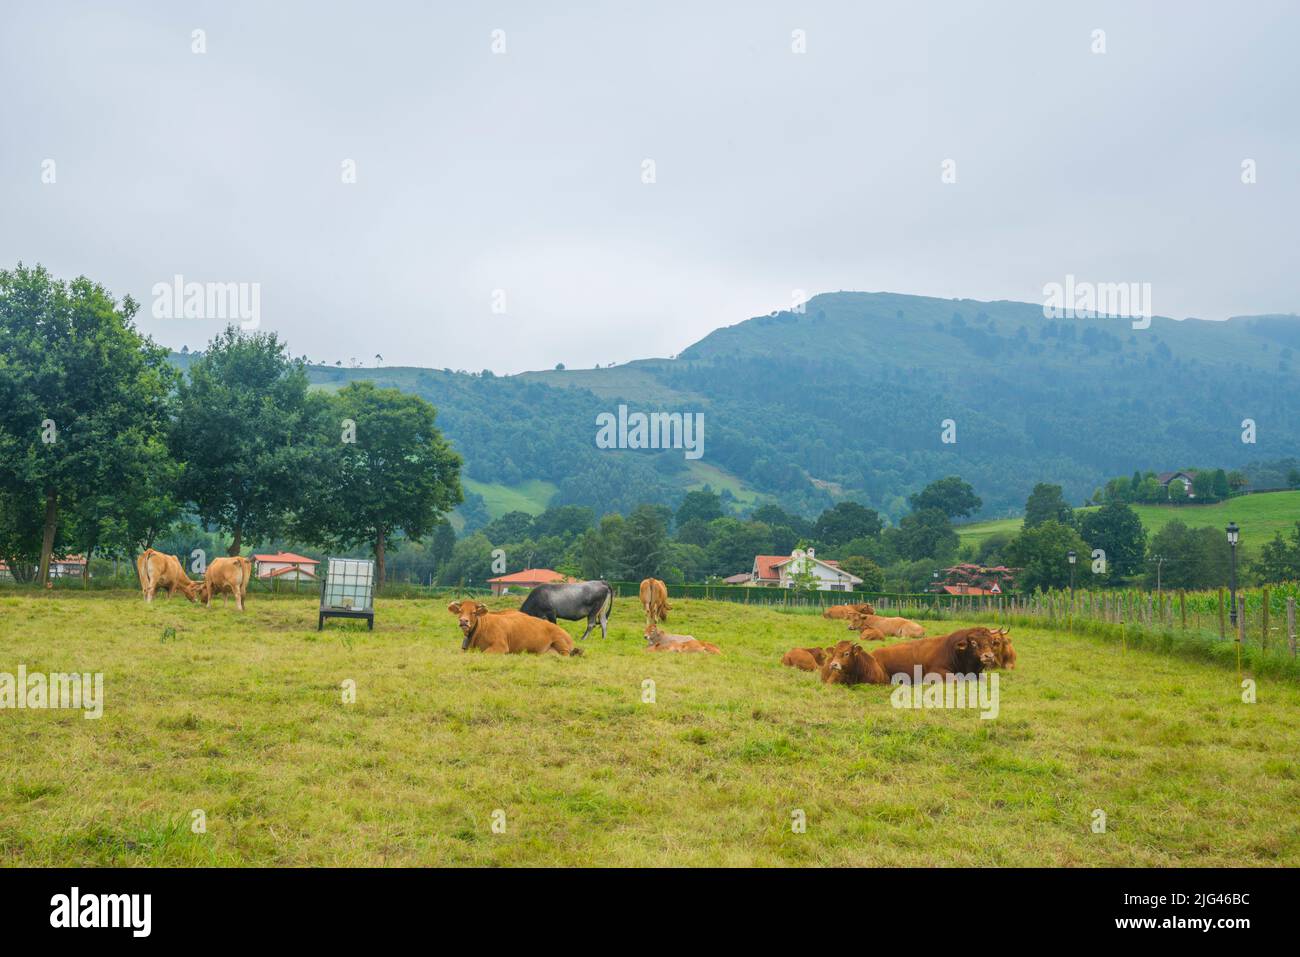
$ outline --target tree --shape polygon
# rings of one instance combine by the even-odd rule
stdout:
[[[1036,527],[1023,529],[1005,549],[1005,555],[1011,565],[1022,569],[1017,578],[1017,587],[1024,591],[1068,587],[1070,583],[1069,551],[1074,551],[1080,562],[1085,562],[1088,554],[1087,545],[1076,530],[1056,521],[1048,521]]]
[[[1228,484],[1231,491],[1235,493],[1239,493],[1247,487],[1249,481],[1243,472],[1239,470],[1233,470],[1227,473]]]
[[[746,522],[730,517],[724,517],[709,524],[714,537],[706,549],[709,573],[723,577],[752,570],[756,556],[762,554],[774,554],[770,528],[762,523]]]
[[[1231,489],[1227,473],[1221,467],[1213,472],[1212,483],[1213,493],[1216,499],[1222,500],[1228,498],[1231,492]]]
[[[526,512],[517,510],[507,512],[489,523],[481,530],[496,546],[520,542],[529,537],[533,530],[533,516]]]
[[[355,431],[345,430],[343,436],[354,441],[337,441],[321,459],[321,471],[311,495],[299,514],[297,529],[306,540],[344,549],[369,544],[375,557],[377,588],[384,585],[386,546],[395,531],[416,542],[434,530],[445,514],[462,500],[460,481],[461,460],[436,427],[436,409],[423,399],[394,389],[380,389],[367,380],[350,383],[338,392],[332,405],[338,421],[355,423]]]
[[[864,537],[877,537],[881,534],[883,523],[877,511],[853,501],[841,501],[831,508],[826,510],[818,517],[813,530],[814,537],[822,544],[833,547],[855,538]]]
[[[239,555],[245,537],[260,542],[280,536],[296,506],[316,497],[311,485],[321,448],[337,443],[343,424],[328,421],[329,402],[321,393],[309,396],[304,368],[286,357],[286,348],[273,333],[241,334],[232,325],[210,343],[202,358],[192,363],[177,395],[177,417],[171,440],[173,455],[185,465],[180,484],[182,497],[193,504],[201,520],[231,534],[228,554]]]
[[[1064,498],[1062,486],[1045,483],[1037,483],[1034,487],[1025,505],[1024,528],[1031,528],[1048,521],[1056,521],[1062,524],[1073,526],[1075,522],[1074,512]]]
[[[931,508],[939,509],[950,519],[972,515],[982,507],[982,500],[976,495],[972,486],[957,476],[951,476],[932,482],[919,492],[909,497],[908,502],[914,513]]]
[[[1193,589],[1213,587],[1227,583],[1229,574],[1229,549],[1219,528],[1207,528],[1190,529],[1183,521],[1172,520],[1150,538],[1148,555],[1164,558],[1163,562],[1148,562],[1144,580],[1148,586],[1154,586],[1159,575],[1161,587]]]
[[[1292,468],[1287,472],[1287,483],[1289,488],[1293,489],[1300,488],[1300,469]]]
[[[869,558],[858,555],[849,555],[840,561],[840,568],[862,579],[862,584],[856,587],[860,590],[873,592],[883,590],[884,582],[884,574],[881,568]]]
[[[686,494],[676,513],[675,520],[678,528],[692,521],[710,522],[723,516],[720,497],[707,486],[702,490],[691,491]]]
[[[1211,502],[1216,500],[1214,474],[1205,470],[1199,470],[1193,475],[1192,489],[1198,501],[1205,502]]]
[[[1276,533],[1272,541],[1265,544],[1261,550],[1260,557],[1252,566],[1254,571],[1262,582],[1273,583],[1300,581],[1300,522],[1297,522],[1291,531],[1289,540],[1283,538],[1282,533]]]
[[[665,564],[668,554],[667,522],[671,514],[666,507],[645,504],[637,507],[627,518],[618,541],[616,550],[617,564],[621,575],[629,580],[638,581],[648,577],[657,577],[658,573]]]
[[[132,323],[138,305],[128,296],[119,304],[103,286],[81,277],[69,282],[56,280],[41,266],[27,268],[20,263],[13,271],[0,271],[0,484],[13,525],[1,537],[9,559],[30,561],[34,547],[39,561],[38,581],[46,582],[51,558],[71,529],[60,525],[65,513],[74,519],[81,508],[79,534],[93,544],[111,536],[114,548],[128,548],[128,539],[141,533],[141,509],[152,493],[140,481],[158,457],[176,373],[167,363],[167,351],[139,334]],[[38,549],[30,532],[38,525],[40,532]]]
[[[1104,550],[1108,577],[1121,577],[1135,574],[1142,571],[1146,548],[1146,532],[1139,516],[1130,506],[1122,503],[1110,503],[1093,512],[1084,514],[1080,527],[1080,533],[1091,549]]]
[[[889,530],[888,536],[897,554],[905,560],[916,561],[927,559],[946,561],[954,554],[960,540],[953,528],[947,514],[939,508],[926,508],[904,517],[897,527]]]

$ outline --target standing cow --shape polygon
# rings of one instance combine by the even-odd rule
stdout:
[[[557,619],[576,620],[587,618],[589,624],[580,639],[584,640],[599,623],[603,639],[606,637],[608,617],[612,610],[614,591],[606,581],[595,580],[578,583],[561,583],[543,584],[534,588],[525,599],[520,608],[522,613],[554,623]]]
[[[250,560],[241,556],[215,558],[207,568],[204,579],[197,587],[198,598],[206,607],[210,607],[211,599],[214,594],[229,592],[234,595],[237,609],[242,612],[249,582],[252,576],[252,564]]]
[[[653,578],[646,578],[640,583],[639,592],[640,600],[645,611],[647,629],[652,628],[662,621],[666,621],[668,612],[671,607],[668,601],[666,585],[663,581]]]
[[[159,588],[165,589],[169,598],[179,589],[193,603],[198,584],[190,579],[185,573],[178,559],[174,556],[149,548],[138,557],[136,564],[144,599],[148,603],[152,602],[155,594]]]

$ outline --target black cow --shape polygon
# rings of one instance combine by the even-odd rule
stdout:
[[[613,605],[614,591],[607,582],[599,580],[576,583],[543,584],[534,588],[525,599],[519,610],[523,613],[555,623],[557,618],[576,621],[587,617],[588,625],[580,640],[584,640],[598,623],[601,629],[602,638],[606,637],[607,621]]]

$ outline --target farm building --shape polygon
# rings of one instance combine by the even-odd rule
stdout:
[[[764,587],[794,587],[797,576],[809,574],[816,578],[818,590],[835,591],[849,591],[862,583],[862,579],[840,568],[838,561],[817,559],[813,547],[805,550],[796,549],[788,556],[756,555],[749,579],[749,585]]]
[[[79,555],[72,555],[61,558],[52,558],[49,573],[51,578],[74,577],[81,577],[87,565],[86,557]]]
[[[561,582],[567,582],[573,580],[557,572],[549,569],[526,569],[519,572],[493,578],[488,581],[494,595],[502,595],[507,593],[511,587],[521,590],[531,589],[539,585]]]
[[[1192,486],[1195,475],[1195,470],[1181,470],[1161,473],[1156,477],[1158,482],[1172,498],[1176,493],[1189,498],[1195,498]]]
[[[270,554],[257,554],[253,556],[256,577],[266,581],[301,581],[314,582],[318,580],[316,572],[319,562],[307,557],[287,552]]]

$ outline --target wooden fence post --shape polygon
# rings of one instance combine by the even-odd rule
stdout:
[[[1286,602],[1287,620],[1287,632],[1290,652],[1293,659],[1296,657],[1296,648],[1295,597],[1288,597]]]
[[[1270,613],[1269,605],[1270,601],[1270,590],[1265,586],[1262,590],[1262,610],[1261,633],[1261,646],[1262,650],[1267,650],[1269,635]]]
[[[1244,645],[1246,636],[1246,604],[1244,595],[1237,596],[1237,615],[1238,633],[1237,640]]]
[[[1218,612],[1220,639],[1225,641],[1226,637],[1225,608],[1225,598],[1224,589],[1220,586],[1218,597]]]
[[[1187,629],[1186,604],[1186,597],[1185,590],[1180,589],[1179,594],[1179,602],[1181,622],[1181,626],[1184,631]]]

